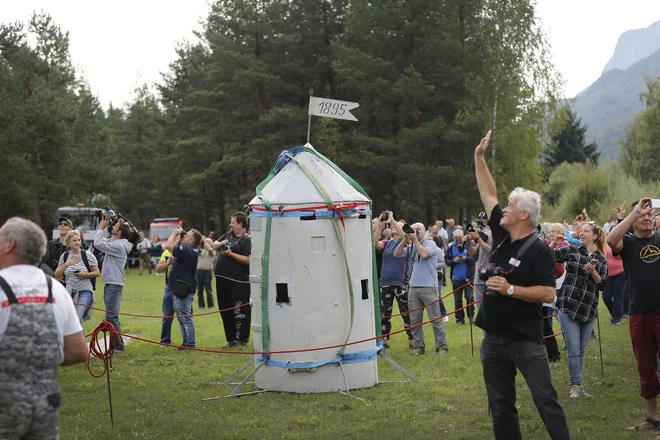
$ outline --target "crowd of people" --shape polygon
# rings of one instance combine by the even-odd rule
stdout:
[[[432,323],[435,354],[446,355],[450,347],[445,328],[450,316],[441,297],[442,286],[449,285],[454,295],[454,320],[460,327],[468,321],[484,330],[480,356],[496,439],[521,439],[516,403],[515,377],[518,369],[526,381],[543,422],[552,439],[570,439],[566,417],[551,378],[550,364],[562,358],[552,325],[554,316],[558,317],[565,346],[570,383],[569,399],[589,396],[583,380],[584,357],[593,334],[601,291],[613,326],[620,326],[627,318],[647,416],[628,431],[660,430],[658,361],[660,334],[660,298],[653,292],[660,275],[660,235],[651,198],[633,202],[628,216],[622,204],[602,227],[590,219],[585,209],[571,222],[540,224],[541,195],[519,187],[509,194],[507,207],[499,206],[496,187],[485,160],[490,132],[475,149],[476,177],[485,212],[474,222],[437,221],[426,229],[424,223],[396,220],[392,211],[385,211],[372,221],[379,287],[383,345],[389,348],[394,302],[398,305],[412,355],[426,354],[422,313],[425,309]],[[88,353],[80,324],[90,316],[97,276],[104,281],[105,319],[121,332],[119,316],[128,256],[134,245],[128,240],[133,231],[123,219],[102,219],[94,238],[94,249],[104,253],[103,261],[82,246],[82,236],[64,216],[58,222],[59,238],[47,242],[44,232],[32,222],[18,218],[9,219],[0,230],[0,436],[17,432],[56,434],[59,402],[56,367],[83,361]],[[230,230],[221,236],[204,237],[198,230],[175,229],[163,245],[158,237],[144,238],[137,245],[141,273],[166,274],[162,305],[161,347],[172,345],[171,326],[176,316],[185,348],[196,348],[195,327],[192,317],[194,296],[198,295],[198,309],[219,307],[227,342],[224,349],[243,349],[249,342],[251,317],[249,267],[252,244],[246,215],[238,211],[231,216]],[[40,413],[40,422],[18,420],[12,411],[18,403]],[[126,350],[120,334],[115,342],[115,354]],[[18,360],[40,358],[26,369]],[[212,280],[215,276],[217,297],[213,297]]]

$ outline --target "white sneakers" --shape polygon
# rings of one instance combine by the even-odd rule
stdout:
[[[588,397],[591,395],[587,393],[582,385],[572,385],[572,386],[569,393],[569,398],[577,398],[581,396]]]
[[[443,317],[442,320],[443,322],[447,322],[449,321],[449,317],[447,316]]]

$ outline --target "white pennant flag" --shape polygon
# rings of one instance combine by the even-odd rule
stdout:
[[[320,97],[310,96],[308,115],[355,121],[359,120],[349,112],[351,110],[359,107],[359,103],[329,99]]]

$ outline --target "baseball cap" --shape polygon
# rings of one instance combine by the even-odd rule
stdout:
[[[58,222],[58,226],[59,224],[60,223],[65,222],[69,224],[69,227],[73,228],[73,226],[70,220],[65,217],[59,217]]]

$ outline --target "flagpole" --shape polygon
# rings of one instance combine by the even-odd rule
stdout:
[[[308,121],[307,140],[307,144],[310,144],[311,127],[312,113],[310,109],[308,112]],[[313,90],[311,87],[309,90],[309,95],[310,97],[313,96]]]

